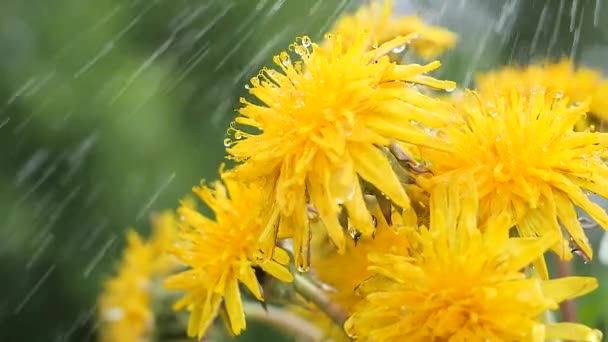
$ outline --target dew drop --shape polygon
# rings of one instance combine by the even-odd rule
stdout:
[[[298,271],[301,272],[308,272],[310,267],[305,266],[301,265],[300,264],[297,268]]]
[[[225,138],[223,142],[225,147],[230,147],[233,143],[233,141],[229,138]]]
[[[393,52],[397,54],[402,53],[405,49],[405,45],[400,45],[402,46],[395,47],[393,50]]]
[[[279,56],[281,64],[284,66],[288,66],[291,62],[289,55],[285,52],[281,52]]]
[[[299,55],[300,56],[305,56],[307,54],[308,50],[303,46],[295,46],[294,49],[295,53]]]
[[[251,88],[252,87],[248,84],[246,84],[245,87],[246,90],[250,90]]]
[[[105,320],[112,322],[115,322],[123,319],[125,315],[124,310],[120,307],[113,307],[109,309],[108,309],[103,312],[103,316]]]
[[[310,47],[312,43],[311,39],[307,36],[303,36],[301,40],[302,45],[305,49],[306,48]]]

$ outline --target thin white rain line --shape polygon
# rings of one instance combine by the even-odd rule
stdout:
[[[50,243],[54,238],[54,234],[50,233],[52,234],[48,234],[42,242],[31,256],[27,264],[26,265],[26,270],[29,270],[35,263],[46,249]]]
[[[186,63],[186,68],[182,70],[177,78],[169,86],[165,87],[162,93],[166,94],[174,90],[177,86],[203,59],[208,55],[209,51],[209,45],[210,44],[206,43],[198,49],[195,53]]]
[[[601,0],[596,0],[594,12],[593,24],[596,28],[599,24],[601,8]]]
[[[88,264],[83,273],[83,278],[88,278],[88,277],[92,271],[100,261],[102,257],[106,254],[108,249],[112,246],[116,239],[116,235],[112,234],[111,238],[103,245],[99,251],[93,258],[89,264]]]
[[[553,29],[552,36],[551,36],[548,48],[548,53],[551,54],[556,43],[558,38],[561,25],[562,14],[565,7],[565,0],[560,0],[560,3],[557,15],[555,20],[555,24]]]
[[[53,271],[55,270],[56,266],[57,265],[52,265],[43,275],[37,282],[30,290],[21,302],[15,309],[13,313],[17,314],[22,310],[32,297],[38,290],[41,286],[48,278]]]
[[[105,44],[104,45],[102,49],[76,72],[73,77],[78,78],[83,74],[89,70],[102,58],[109,54],[114,47],[115,45],[114,41],[112,40]]]
[[[162,54],[170,47],[171,43],[175,40],[175,36],[173,34],[151,54],[138,68],[127,80],[123,86],[110,101],[110,105],[111,104],[115,103],[126,91],[139,76]]]
[[[36,77],[32,77],[21,86],[6,102],[5,104],[8,105],[12,104],[15,100],[23,94],[29,88],[35,83],[36,79]]]
[[[10,120],[10,117],[6,117],[6,119],[4,119],[4,120],[0,122],[0,128],[4,127]]]
[[[603,265],[608,265],[608,233],[604,232],[600,241],[598,251],[598,258],[599,262]]]
[[[234,3],[231,3],[223,9],[221,13],[218,14],[218,15],[208,22],[206,26],[205,26],[200,30],[198,31],[194,37],[194,41],[197,41],[208,31],[217,23],[234,7]]]
[[[176,173],[172,173],[161,185],[158,189],[138,212],[136,216],[136,220],[138,220],[143,217],[143,216],[147,211],[154,203],[158,198],[160,195],[174,179],[176,175]]]

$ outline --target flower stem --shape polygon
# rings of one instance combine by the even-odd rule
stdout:
[[[268,305],[264,308],[260,303],[249,302],[244,304],[244,309],[247,319],[253,320],[266,323],[283,331],[290,334],[301,338],[305,341],[319,341],[322,337],[322,332],[316,327],[307,321],[295,314],[287,311],[279,307]]]
[[[573,299],[567,300],[561,303],[560,308],[561,315],[562,317],[562,321],[569,322],[577,322],[576,307],[575,303]],[[558,273],[559,277],[568,277],[573,275],[572,263],[568,261],[558,260]]]
[[[295,273],[293,284],[297,293],[317,306],[321,310],[337,325],[341,328],[343,327],[345,322],[348,318],[346,313],[341,306],[331,300],[324,291],[303,275]]]

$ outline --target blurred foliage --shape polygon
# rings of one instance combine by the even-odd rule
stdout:
[[[0,285],[0,341],[83,341],[95,338],[95,300],[102,281],[111,270],[124,243],[123,234],[131,224],[147,232],[150,212],[173,207],[201,178],[214,179],[223,155],[223,137],[239,98],[245,95],[244,83],[300,34],[320,38],[339,14],[357,7],[357,1],[337,0],[292,1],[280,0],[240,1],[209,0],[197,1],[152,1],[4,0],[0,6],[0,209],[0,270],[4,280]],[[459,46],[443,58],[444,67],[440,74],[470,86],[474,72],[512,61],[522,62],[566,55],[583,61],[588,50],[589,60],[605,60],[608,26],[608,6],[596,7],[594,1],[497,1],[465,0],[448,2],[430,1],[396,1],[399,9],[421,14],[433,23],[443,24],[461,34]],[[606,309],[596,303],[608,303],[608,290],[603,287],[579,303],[584,322],[606,328]],[[577,265],[580,273],[598,275],[602,284],[608,284],[606,267],[595,262],[591,265]],[[277,339],[255,329],[242,336],[243,340]]]

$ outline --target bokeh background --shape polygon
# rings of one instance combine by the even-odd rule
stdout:
[[[130,225],[147,235],[150,213],[173,207],[202,178],[215,180],[219,163],[223,161],[224,135],[241,96],[246,96],[245,82],[297,37],[305,34],[319,39],[341,13],[353,11],[362,1],[332,0],[95,0],[1,0],[0,5],[0,341],[95,341],[95,301],[103,280],[111,273],[124,244],[123,234]],[[523,63],[567,56],[584,65],[602,69],[608,68],[608,3],[602,0],[450,0],[395,0],[398,14],[419,14],[431,23],[445,26],[461,35],[458,47],[441,57],[444,67],[434,75],[459,81],[460,85],[473,86],[474,73],[508,63]],[[590,264],[576,263],[577,273],[594,275],[600,278],[601,288],[577,303],[581,321],[605,330],[608,320],[608,267],[597,260]],[[266,329],[258,328],[247,333],[241,340],[279,340]],[[590,231],[596,249],[604,232]]]

